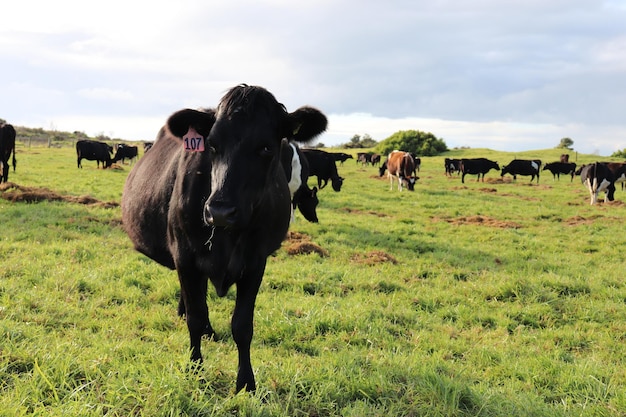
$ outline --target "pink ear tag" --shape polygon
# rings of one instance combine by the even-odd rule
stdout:
[[[202,152],[205,150],[204,143],[204,138],[190,126],[188,131],[183,137],[183,147],[186,152]]]

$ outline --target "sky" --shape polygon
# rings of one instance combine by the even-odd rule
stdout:
[[[486,148],[512,152],[556,147],[564,137],[572,138],[574,151],[605,156],[626,148],[626,0],[343,0],[175,0],[110,0],[103,2],[59,0],[22,0],[3,5],[0,29],[0,117],[13,125],[110,136],[127,140],[153,140],[169,115],[182,108],[215,107],[228,89],[240,83],[264,86],[290,111],[307,104],[322,110],[330,120],[328,130],[317,139],[328,146],[346,143],[355,135],[368,135],[379,142],[400,130],[422,130],[443,139],[448,147]]]

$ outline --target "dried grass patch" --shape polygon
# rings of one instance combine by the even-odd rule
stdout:
[[[351,261],[356,263],[368,265],[373,265],[383,263],[388,263],[397,264],[398,262],[393,256],[385,252],[381,251],[372,251],[365,254],[356,254],[351,257]]]
[[[289,231],[285,240],[287,241],[286,249],[288,255],[293,256],[306,254],[317,253],[321,257],[329,257],[329,252],[318,245],[310,241],[310,237],[307,235],[302,233]]]
[[[63,195],[51,190],[44,188],[21,186],[11,182],[0,184],[0,197],[8,201],[15,202],[37,203],[43,201],[58,201],[88,205],[95,205],[107,208],[119,207],[119,203],[113,202],[104,202],[89,196],[77,196]]]
[[[471,216],[462,216],[457,218],[449,219],[442,219],[445,221],[452,224],[459,225],[479,225],[491,227],[502,228],[510,228],[517,229],[523,227],[518,223],[507,221],[503,221],[480,215],[475,215]]]

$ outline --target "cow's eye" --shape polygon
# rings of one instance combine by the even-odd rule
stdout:
[[[265,146],[260,149],[259,154],[263,157],[270,157],[274,155],[274,149],[268,146]]]

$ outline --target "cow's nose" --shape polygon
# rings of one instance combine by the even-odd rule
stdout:
[[[217,227],[230,227],[234,226],[236,219],[237,210],[234,206],[216,205],[206,205],[205,208],[205,220],[207,224]]]

